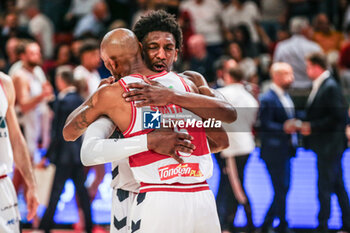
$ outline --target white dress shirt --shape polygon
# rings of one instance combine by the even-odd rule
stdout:
[[[307,106],[310,106],[312,103],[320,87],[325,80],[330,76],[330,72],[328,71],[324,71],[319,77],[312,82],[312,89],[307,101]]]
[[[295,112],[294,108],[294,104],[290,97],[288,93],[280,87],[278,86],[274,83],[271,84],[271,89],[276,93],[279,99],[287,114],[290,118],[294,118]]]
[[[257,113],[258,109],[258,103],[256,99],[247,91],[243,85],[239,83],[235,83],[222,88],[217,89],[227,100],[231,104],[236,108],[237,114],[237,119],[235,122],[228,124],[223,122],[223,126],[226,131],[228,135],[229,141],[229,147],[221,152],[221,156],[226,157],[245,155],[250,153],[254,150],[255,146],[254,137],[252,133],[252,128],[256,120]]]

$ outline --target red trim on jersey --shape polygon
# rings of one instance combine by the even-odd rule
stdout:
[[[0,85],[2,88],[5,94],[6,100],[8,98],[7,95],[7,93],[3,84],[0,78]]]
[[[0,175],[0,179],[3,179],[7,177],[7,175],[2,175],[1,177]]]
[[[202,181],[204,182],[196,183],[181,183],[177,182],[169,184],[160,183],[156,184],[158,183],[148,183],[140,182],[141,187],[154,186],[165,186],[163,185],[167,186],[171,185],[172,186],[190,186],[199,185],[203,185],[207,184],[207,181]]]
[[[127,130],[124,131],[123,134],[125,137],[130,133],[133,128],[135,124],[136,118],[136,108],[133,103],[133,102],[134,101],[130,102],[132,112],[129,126],[128,126]],[[126,89],[126,84],[124,80],[122,79],[119,80],[121,85],[126,92],[127,92],[131,91],[127,88]]]
[[[155,130],[153,129],[145,129],[134,133],[128,134],[127,137],[132,137],[141,135],[150,133],[151,132]]]
[[[197,192],[201,191],[210,190],[210,189],[206,181],[203,181],[205,182],[190,184],[183,184],[179,183],[167,184],[154,184],[142,183],[141,181],[141,185],[139,193],[152,192],[156,191],[175,192]],[[173,186],[174,187],[169,187],[169,186]]]
[[[146,76],[147,78],[152,79],[160,77],[165,75],[169,72],[165,71],[161,71],[163,72],[157,74]],[[143,79],[143,76],[139,74],[130,74],[132,75],[128,75],[136,78],[140,78]]]
[[[189,189],[183,188],[163,188],[165,187],[153,188],[143,189],[138,192],[140,193],[153,192],[157,191],[172,192],[197,192],[201,191],[210,190],[208,185],[205,187],[198,187]]]
[[[187,92],[191,92],[189,87],[187,83],[185,82],[184,78],[177,74],[177,73],[173,73],[175,74],[179,77]]]
[[[131,156],[129,157],[129,161],[130,167],[138,167],[147,165],[170,157],[166,155],[162,155],[155,152],[151,150],[149,150]],[[202,156],[210,153],[209,149],[208,148],[206,136],[204,128],[197,128],[196,131],[189,131],[189,134],[194,138],[192,141],[193,144],[196,145],[196,148],[191,155],[192,156]],[[139,131],[141,132],[137,132],[132,136],[143,134],[148,131]],[[126,136],[130,138],[130,135]]]
[[[147,150],[149,151],[142,152],[135,155],[129,157],[129,161],[130,167],[138,167],[147,165],[164,159],[171,158],[170,156],[159,154],[151,150]]]

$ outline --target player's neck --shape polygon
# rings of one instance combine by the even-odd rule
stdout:
[[[157,74],[157,72],[155,72],[147,68],[147,67],[143,62],[139,62],[135,64],[134,64],[131,70],[131,74],[141,74],[147,76]]]

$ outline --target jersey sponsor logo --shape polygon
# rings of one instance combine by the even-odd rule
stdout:
[[[6,128],[7,128],[6,126],[6,122],[5,117],[0,117],[0,138],[7,138],[8,136]]]
[[[203,177],[203,175],[199,168],[199,164],[197,163],[185,163],[183,164],[173,164],[165,166],[158,168],[159,175],[161,180],[168,180],[177,177]]]
[[[146,129],[156,129],[160,128],[161,124],[161,112],[160,114],[158,110],[156,111],[144,111],[143,114],[143,128]]]
[[[6,128],[6,124],[5,117],[0,117],[0,128]]]

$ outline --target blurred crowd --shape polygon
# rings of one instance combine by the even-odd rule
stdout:
[[[70,112],[96,90],[102,79],[110,76],[100,57],[99,45],[104,33],[116,28],[132,28],[135,22],[150,11],[162,9],[175,15],[183,32],[183,47],[174,66],[175,71],[193,70],[202,74],[212,88],[216,88],[239,109],[254,108],[257,112],[250,112],[239,125],[247,124],[246,129],[232,127],[229,131],[249,131],[253,126],[262,131],[261,156],[266,163],[275,190],[275,198],[265,219],[262,231],[268,232],[275,217],[279,218],[281,223],[278,232],[287,232],[288,223],[285,217],[285,205],[290,179],[290,159],[296,146],[309,146],[319,155],[325,148],[312,146],[328,142],[323,138],[312,138],[304,145],[298,135],[309,137],[317,127],[311,123],[316,117],[309,113],[304,116],[297,116],[297,110],[309,109],[320,87],[315,88],[314,80],[328,70],[346,99],[350,98],[350,1],[344,0],[154,0],[53,0],[49,1],[31,0],[5,0],[0,2],[0,70],[12,77],[16,91],[17,112],[31,155],[35,154],[38,148],[47,148],[47,156],[60,170],[72,162],[58,153],[69,155],[68,151],[59,152],[59,142],[63,140],[61,132],[66,118],[68,105],[72,105]],[[236,141],[246,141],[235,145],[232,135],[231,147],[217,157],[222,170],[218,199],[218,209],[223,231],[231,232],[237,204],[242,204],[247,214],[249,233],[255,230],[249,201],[243,187],[236,183],[238,177],[243,182],[244,169],[250,153],[255,147],[253,135],[240,136]],[[336,182],[340,196],[345,199],[343,217],[350,219],[348,196],[343,192],[342,173],[336,175],[340,180],[328,176],[330,171],[323,167],[333,163],[327,159],[318,163],[319,175],[327,182],[318,184],[320,202],[329,203],[327,193],[334,192],[330,184]],[[91,214],[86,206],[90,199],[94,198],[104,175],[104,166],[95,166],[96,177],[88,192],[80,186],[86,225],[91,228]],[[326,232],[325,220],[329,218],[329,207],[319,216],[320,232]],[[344,143],[337,147],[336,154],[345,150],[345,112],[344,124],[340,126]],[[269,90],[276,92],[283,106],[273,106],[273,97]],[[63,102],[69,93],[77,93],[79,97],[73,101]],[[21,184],[20,172],[15,172],[14,183],[17,189]],[[344,227],[349,232],[350,224],[348,219],[343,219]],[[84,181],[81,169],[76,185]],[[332,168],[342,169],[338,158]],[[275,112],[278,107],[286,109],[287,114]],[[56,206],[59,196],[55,195],[51,204]],[[277,153],[284,153],[285,157],[275,160]],[[63,188],[62,183],[56,192],[61,193]],[[237,116],[248,114],[243,110]],[[283,96],[288,89],[290,96]],[[51,104],[54,99],[62,102]],[[243,85],[235,88],[231,84]],[[230,194],[231,201],[225,201]],[[52,218],[46,215],[43,220]],[[245,148],[238,149],[244,143]],[[78,170],[72,166],[72,172]],[[288,149],[292,142],[293,148]],[[274,116],[279,122],[274,122]],[[76,150],[75,145],[70,150]],[[79,164],[79,158],[74,163]]]
[[[306,78],[304,70],[304,65],[297,69],[301,62],[297,60],[307,52],[320,48],[327,54],[335,76],[343,85],[347,89],[350,84],[350,63],[347,53],[350,47],[349,43],[350,19],[350,4],[345,0],[332,1],[328,0],[290,0],[286,1],[276,0],[220,0],[211,1],[149,0],[126,1],[120,0],[109,0],[102,2],[95,0],[82,1],[72,0],[38,1],[8,0],[1,2],[0,13],[1,38],[0,57],[0,70],[8,73],[12,65],[20,59],[21,50],[19,44],[24,39],[33,39],[39,43],[43,57],[41,65],[47,77],[54,86],[54,71],[57,66],[67,64],[75,66],[80,65],[79,50],[82,43],[89,39],[99,41],[104,34],[114,28],[122,27],[131,28],[140,17],[151,10],[164,9],[171,13],[175,14],[182,28],[184,41],[181,54],[175,66],[175,71],[194,70],[203,74],[212,86],[220,85],[221,79],[217,72],[223,59],[234,58],[244,69],[244,80],[255,84],[262,88],[270,81],[268,69],[272,61],[287,61],[292,64],[296,80],[293,86],[296,94],[307,95],[304,91],[310,89],[312,83]],[[298,47],[293,51],[276,46],[279,42],[290,39],[290,46],[300,43],[297,37],[302,39],[300,46],[309,47],[304,51],[298,54]],[[109,75],[103,67],[102,62],[96,65],[100,76],[104,78]],[[290,20],[294,17],[299,17],[294,23]]]

